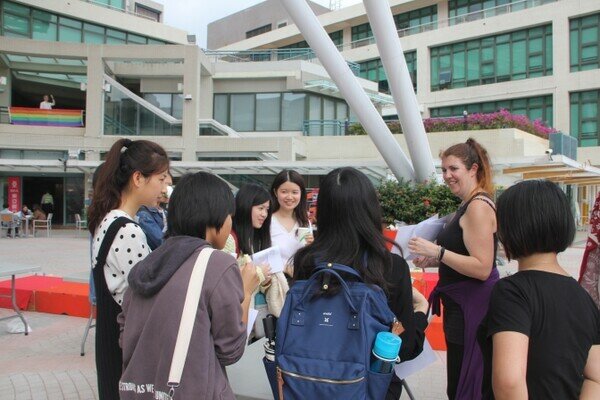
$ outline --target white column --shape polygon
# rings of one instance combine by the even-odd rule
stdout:
[[[399,179],[414,180],[414,172],[413,167],[370,100],[364,92],[358,81],[306,2],[298,0],[281,0],[282,4],[295,23],[309,45],[315,52],[320,61],[336,84],[344,98],[358,118],[392,172]]]
[[[415,172],[416,180],[420,182],[431,179],[436,174],[429,144],[422,120],[417,99],[414,92],[410,76],[395,25],[389,3],[381,0],[364,0],[364,4],[387,77],[398,115],[407,144]]]

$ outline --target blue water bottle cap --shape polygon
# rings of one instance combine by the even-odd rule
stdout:
[[[373,349],[373,353],[377,356],[382,359],[391,361],[395,361],[398,356],[402,341],[400,337],[390,332],[379,332],[376,337],[375,343]]]

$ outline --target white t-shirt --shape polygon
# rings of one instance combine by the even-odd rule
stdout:
[[[40,104],[39,108],[42,109],[51,110],[55,103],[53,102],[42,101]]]
[[[281,255],[284,265],[289,263],[292,264],[292,260],[290,260],[294,255],[302,246],[298,239],[298,230],[299,226],[297,221],[290,232],[280,223],[275,215],[273,215],[271,221],[270,231],[272,246],[278,246],[280,250]]]
[[[118,231],[108,253],[104,270],[105,278],[108,289],[116,302],[121,306],[124,293],[128,286],[127,279],[128,274],[132,267],[147,256],[151,251],[147,243],[145,234],[141,228],[137,223],[128,223]],[[100,225],[96,230],[93,238],[92,251],[94,263],[98,255],[103,240],[109,226],[119,217],[127,217],[133,221],[134,219],[125,212],[121,210],[116,209],[109,212],[103,219]]]

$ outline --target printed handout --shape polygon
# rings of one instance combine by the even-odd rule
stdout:
[[[399,226],[395,240],[399,244],[402,249],[403,255],[406,260],[410,260],[415,257],[410,252],[408,248],[408,243],[411,238],[416,237],[421,237],[430,241],[435,241],[439,233],[443,228],[449,219],[450,215],[445,216],[439,219],[437,214],[415,225],[411,225]],[[392,253],[400,254],[400,251],[394,246],[392,250]]]
[[[284,271],[284,266],[280,252],[279,247],[277,246],[273,246],[259,252],[255,253],[252,257],[253,263],[256,265],[269,264],[270,268],[271,274]]]

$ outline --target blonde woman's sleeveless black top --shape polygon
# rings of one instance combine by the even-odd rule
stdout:
[[[448,222],[444,228],[439,234],[437,238],[437,243],[452,252],[466,256],[470,255],[465,245],[463,237],[463,230],[460,226],[459,221],[466,211],[470,203],[475,200],[479,196],[485,196],[491,200],[490,196],[483,192],[476,194],[459,208],[450,222]],[[459,273],[444,263],[440,263],[439,272],[439,282],[440,286],[444,286],[450,284],[467,280],[474,279]],[[492,268],[496,268],[496,256],[498,245],[497,235],[494,232],[494,259]],[[487,201],[479,199],[479,201],[483,201],[493,208]]]

